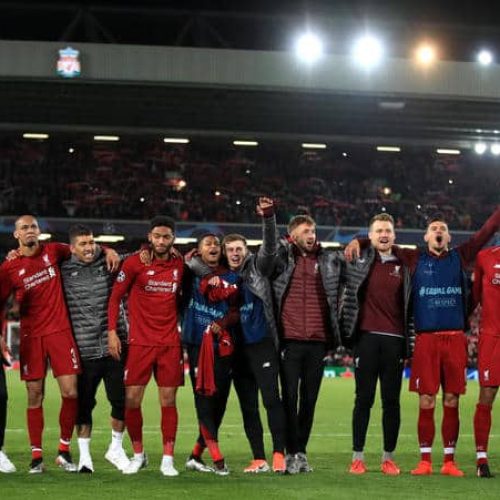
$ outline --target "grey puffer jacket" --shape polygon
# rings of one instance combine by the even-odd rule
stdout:
[[[61,268],[65,295],[74,334],[79,350],[81,358],[87,360],[102,358],[109,355],[108,348],[108,321],[107,312],[108,302],[115,276],[107,270],[104,253],[98,248],[96,252],[96,258],[92,263],[88,264],[82,262],[74,256],[62,263]],[[124,307],[122,303],[117,333],[121,340],[125,341],[127,337],[127,326]]]
[[[359,297],[360,299],[360,293],[373,265],[376,255],[376,250],[372,247],[362,250],[360,257],[352,262],[345,262],[343,273],[343,279],[344,285],[341,302],[340,325],[343,342],[348,346],[352,345],[356,340],[358,319],[360,308]],[[415,335],[411,311],[411,273],[408,267],[403,265],[402,271],[403,275],[404,311],[404,315],[405,329],[404,333],[406,345],[406,357],[410,358]],[[398,251],[393,247],[395,256],[398,257]]]

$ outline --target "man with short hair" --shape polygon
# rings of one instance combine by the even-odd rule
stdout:
[[[94,469],[90,448],[92,425],[92,412],[96,404],[96,395],[99,385],[103,380],[108,400],[111,405],[111,442],[104,457],[121,471],[128,466],[129,461],[123,448],[125,389],[123,385],[125,348],[118,361],[111,357],[108,348],[108,318],[107,314],[108,302],[115,275],[107,270],[105,256],[102,250],[95,242],[92,231],[88,226],[78,224],[71,227],[69,231],[71,258],[62,263],[61,268],[65,295],[75,339],[78,346],[83,371],[78,377],[78,388],[79,400],[77,422],[77,432],[80,455],[78,469],[82,473],[92,473]],[[121,341],[125,343],[127,334],[124,309],[121,305],[118,326],[118,335]]]
[[[443,410],[442,433],[444,448],[444,461],[440,474],[460,477],[464,475],[454,461],[455,448],[459,433],[459,396],[465,393],[465,373],[467,357],[465,330],[468,307],[467,281],[463,271],[475,258],[480,249],[486,244],[500,226],[500,207],[470,240],[455,249],[449,249],[451,238],[446,221],[439,213],[430,219],[424,238],[427,244],[427,252],[410,251],[410,265],[413,269],[413,306],[416,334],[416,338],[409,389],[419,394],[419,413],[418,432],[421,456],[421,461],[411,474],[418,475],[432,474],[431,451],[435,431],[434,422],[434,411],[439,385],[443,386]]]
[[[378,379],[380,383],[382,406],[383,451],[381,463],[381,471],[387,475],[400,475],[400,470],[394,461],[394,451],[396,447],[400,425],[400,397],[404,358],[409,357],[411,329],[409,325],[409,312],[411,285],[411,278],[408,267],[402,265],[397,248],[393,246],[395,239],[393,216],[382,212],[370,220],[368,235],[371,245],[361,252],[360,258],[345,264],[345,287],[340,322],[343,340],[354,346],[356,396],[352,419],[353,445],[353,458],[349,472],[353,474],[364,474],[367,470],[364,458],[364,448],[371,409],[373,405]]]
[[[151,264],[143,264],[140,255],[132,255],[126,259],[113,287],[108,308],[108,344],[110,355],[117,361],[121,359],[123,347],[117,330],[122,298],[128,293],[127,299],[129,320],[128,350],[125,369],[125,421],[135,454],[127,467],[123,470],[123,474],[135,474],[148,463],[143,444],[142,428],[143,424],[141,406],[145,390],[152,374],[155,378],[158,386],[161,411],[161,428],[163,444],[163,454],[160,470],[164,476],[177,476],[178,472],[174,466],[174,449],[178,420],[176,397],[178,387],[183,384],[183,357],[178,327],[179,315],[178,305],[183,275],[183,260],[173,248],[175,237],[175,223],[170,217],[156,216],[151,220],[148,236],[151,249]]]
[[[41,243],[39,239],[41,232],[36,218],[31,215],[23,215],[16,220],[14,235],[19,244],[18,255],[0,265],[0,282],[5,282],[1,289],[0,302],[0,312],[4,309],[8,297],[12,291],[20,306],[20,353],[21,379],[26,382],[28,398],[27,421],[32,457],[29,473],[42,473],[44,469],[42,454],[42,436],[44,424],[42,403],[44,398],[44,384],[49,358],[53,374],[58,383],[62,399],[62,403],[59,416],[60,438],[56,463],[66,471],[76,472],[77,468],[72,460],[70,452],[70,442],[77,413],[77,375],[80,371],[80,364],[77,347],[74,340],[63,294],[59,264],[70,256],[70,246],[58,243]],[[107,251],[108,266],[117,261],[116,251]]]
[[[487,453],[489,436],[492,419],[492,407],[500,385],[500,245],[482,250],[478,255],[474,272],[473,293],[474,305],[481,304],[481,312],[478,355],[478,367],[480,387],[479,397],[474,417],[474,431],[476,450],[477,477],[488,478],[493,477],[489,469]]]
[[[269,470],[269,465],[266,460],[263,439],[263,431],[259,413],[258,391],[260,391],[266,412],[273,443],[273,454],[272,471],[278,473],[284,473],[286,468],[284,453],[286,428],[285,416],[279,390],[279,340],[273,310],[272,290],[267,277],[271,272],[276,254],[276,230],[273,199],[262,197],[258,200],[257,211],[263,220],[264,243],[256,255],[249,252],[245,238],[238,234],[230,234],[225,236],[222,243],[223,250],[230,270],[239,275],[240,299],[240,324],[238,330],[233,376],[233,381],[241,407],[246,435],[253,451],[253,460],[243,471],[247,473],[261,473]]]
[[[340,343],[340,336],[337,317],[339,280],[341,269],[341,261],[336,253],[323,250],[316,240],[316,223],[309,215],[297,215],[288,223],[288,238],[280,242],[276,259],[273,267],[272,280],[278,326],[281,343],[281,376],[283,392],[283,403],[287,420],[287,472],[292,474],[313,471],[307,460],[306,449],[314,418],[316,403],[324,371],[324,359],[329,350]]]

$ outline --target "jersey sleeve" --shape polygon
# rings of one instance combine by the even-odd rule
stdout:
[[[479,231],[473,234],[471,238],[456,248],[464,265],[471,263],[484,245],[486,245],[500,227],[500,207],[498,207],[494,213],[489,217]]]
[[[57,262],[60,263],[65,260],[70,259],[71,255],[70,245],[56,242],[51,244],[51,246],[53,249],[56,256]]]
[[[112,289],[108,304],[108,326],[109,330],[116,330],[120,311],[120,304],[123,297],[130,289],[135,279],[137,273],[137,269],[134,263],[133,257],[132,257],[125,260],[120,271],[117,276]]]

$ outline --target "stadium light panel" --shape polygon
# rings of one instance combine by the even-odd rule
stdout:
[[[487,149],[487,145],[485,143],[479,142],[474,145],[474,151],[479,155],[481,155],[485,153]]]
[[[122,235],[115,235],[101,234],[103,235],[99,235],[94,238],[94,241],[100,243],[115,243],[120,242],[125,240],[125,237]]]
[[[302,148],[307,149],[326,149],[327,147],[327,145],[323,143],[302,143]]]
[[[379,108],[386,110],[394,111],[398,111],[404,109],[406,105],[407,104],[403,101],[380,101],[378,104]]]
[[[380,152],[400,152],[401,150],[401,148],[396,146],[377,146],[376,149]]]
[[[416,51],[416,57],[418,62],[423,65],[430,65],[435,61],[437,57],[435,48],[432,46],[427,44],[423,44],[418,47]]]
[[[178,244],[185,244],[196,243],[197,241],[197,239],[192,237],[176,237],[175,239],[175,243]]]
[[[39,240],[42,241],[46,241],[51,239],[52,238],[52,234],[50,233],[41,233],[39,236]]]
[[[356,41],[353,50],[353,56],[358,64],[366,69],[372,68],[381,62],[383,51],[382,43],[376,38],[370,35],[365,35]]]
[[[477,61],[483,66],[489,66],[493,61],[493,55],[491,51],[485,49],[481,50],[480,50],[477,56]]]
[[[234,140],[233,143],[233,145],[238,146],[248,146],[253,147],[258,146],[259,143],[257,141],[239,140]]]
[[[164,143],[181,144],[186,144],[190,142],[191,141],[187,138],[173,138],[165,137],[163,140]]]
[[[49,138],[49,134],[43,133],[23,133],[23,138],[28,139],[38,139],[40,140],[47,139]]]
[[[500,155],[500,144],[492,144],[490,148],[491,153],[496,156]]]
[[[320,59],[323,54],[323,45],[319,37],[311,33],[307,33],[300,36],[297,41],[295,47],[295,51],[298,58],[302,61],[306,63],[313,63]]]
[[[119,136],[105,135],[95,135],[94,137],[94,141],[102,141],[115,142],[120,140],[120,138]]]
[[[454,155],[460,155],[461,153],[462,152],[458,149],[453,149],[439,148],[435,151],[439,154]]]

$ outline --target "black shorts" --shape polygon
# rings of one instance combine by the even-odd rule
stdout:
[[[115,419],[123,421],[124,419],[125,396],[124,377],[124,356],[122,356],[122,360],[118,361],[110,357],[101,358],[93,360],[82,360],[82,372],[78,377],[78,392],[79,408],[77,420],[77,425],[92,425],[92,412],[96,404],[96,394],[101,380],[104,382],[107,398],[111,406],[111,417]]]

